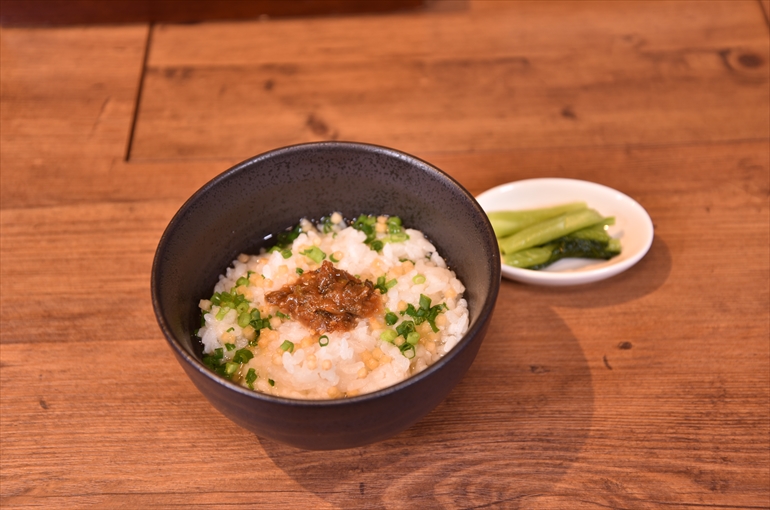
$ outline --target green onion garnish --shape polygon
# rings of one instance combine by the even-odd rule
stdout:
[[[274,386],[275,384],[274,380],[270,379],[268,379],[268,384],[269,382],[270,386]]]
[[[280,248],[288,248],[293,242],[301,233],[301,228],[299,224],[291,229],[280,233],[277,236],[277,242],[276,246]]]
[[[257,374],[254,368],[249,368],[249,369],[245,378],[245,380],[249,388],[253,390],[254,389],[253,384],[256,380],[257,378]]]
[[[340,262],[339,261],[333,254],[329,256],[330,261],[334,263]]]
[[[431,302],[430,298],[421,294],[420,297],[420,308],[416,309],[413,304],[408,304],[407,309],[399,314],[403,315],[407,315],[413,318],[416,325],[420,324],[427,320],[434,332],[438,332],[439,330],[435,324],[435,320],[438,314],[442,312],[447,306],[443,303],[430,307]]]
[[[277,311],[276,314],[276,316],[282,319],[289,319],[291,318],[287,315],[282,313],[283,312]]]
[[[236,282],[236,286],[248,286],[250,282],[249,282],[248,278],[244,277],[240,277]]]
[[[420,274],[419,274],[415,276],[414,276],[412,280],[414,284],[420,284],[425,283],[426,279],[424,275]]]
[[[365,244],[370,244],[376,237],[375,225],[376,223],[376,218],[373,216],[361,214],[353,223],[352,225],[354,229],[364,232],[366,235]]]
[[[287,248],[288,249],[281,250],[281,254],[285,260],[286,259],[291,258],[292,254],[291,250]]]
[[[408,344],[415,345],[419,342],[420,336],[418,332],[414,331],[407,334],[406,341]]]
[[[216,319],[218,320],[222,320],[230,310],[230,308],[228,307],[222,306],[219,310],[216,315]]]
[[[315,262],[320,263],[326,258],[326,254],[316,246],[312,247],[300,253],[306,256]]]
[[[243,311],[238,317],[238,325],[242,328],[246,327],[250,323],[251,319],[251,315],[246,311]]]
[[[406,338],[407,338],[410,333],[415,331],[415,323],[410,320],[408,321],[404,321],[396,327],[397,334]]]
[[[292,353],[294,349],[294,343],[290,341],[286,340],[281,344],[280,349],[284,351],[289,351],[287,352]]]
[[[370,246],[372,250],[379,252],[383,249],[384,243],[379,240],[375,240],[371,242]]]
[[[375,289],[379,289],[382,294],[386,294],[390,288],[394,287],[398,283],[396,279],[392,279],[386,282],[385,276],[381,276],[377,278],[377,282],[374,286]]]
[[[399,232],[397,233],[393,233],[389,235],[382,239],[383,242],[392,243],[397,243],[404,242],[410,239],[409,235],[403,232]]]
[[[402,228],[402,220],[397,215],[388,217],[386,222],[388,229],[390,233],[394,233],[401,232]]]
[[[227,362],[225,365],[225,374],[229,376],[230,376],[236,372],[240,364],[232,362]]]
[[[415,357],[416,352],[414,346],[408,343],[405,343],[399,348],[404,356],[408,359],[411,359]]]
[[[323,346],[327,346],[329,342],[329,340],[328,336],[324,335],[320,337],[319,338],[319,345],[323,347]]]
[[[244,348],[237,350],[233,358],[233,362],[238,363],[246,363],[255,356],[249,348]]]
[[[391,312],[387,312],[385,315],[384,320],[385,318],[385,323],[390,326],[394,324],[398,321],[398,317],[395,313]]]
[[[304,270],[303,269],[298,267],[297,269],[296,267],[296,273],[300,275],[304,273]]]
[[[387,329],[382,332],[380,336],[380,340],[385,341],[391,343],[398,337],[398,333],[394,330],[390,329]]]
[[[236,345],[231,343],[225,343],[225,347],[227,351],[231,351],[235,349]]]

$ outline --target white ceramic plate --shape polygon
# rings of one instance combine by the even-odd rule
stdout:
[[[612,237],[620,239],[622,250],[620,255],[607,261],[574,258],[561,260],[544,269],[534,270],[516,268],[502,264],[502,274],[507,278],[525,283],[552,286],[576,285],[594,282],[616,275],[637,263],[649,251],[653,238],[653,224],[645,209],[630,197],[614,189],[595,183],[579,180],[559,178],[540,178],[514,182],[495,187],[478,195],[477,200],[485,211],[529,209],[550,206],[573,201],[583,201],[604,216],[614,216],[617,222],[608,229]]]

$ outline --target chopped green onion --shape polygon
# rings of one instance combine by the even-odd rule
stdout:
[[[287,248],[288,249],[281,250],[281,254],[284,259],[287,259],[291,257],[292,255],[292,254],[291,250]]]
[[[257,374],[254,368],[249,368],[249,369],[245,378],[247,384],[249,388],[253,390],[254,389],[253,384],[256,380],[257,378]]]
[[[387,282],[386,281],[385,276],[381,276],[377,278],[377,282],[374,286],[375,289],[379,289],[382,294],[386,294],[389,289],[397,285],[397,280],[393,279]]]
[[[314,246],[300,253],[306,256],[315,262],[320,263],[326,258],[326,254],[316,246]]]
[[[404,232],[396,232],[389,235],[382,239],[383,242],[392,243],[397,243],[404,242],[410,239],[409,235]]]
[[[213,355],[215,359],[222,359],[224,355],[224,353],[223,348],[216,348]]]
[[[286,340],[281,344],[280,349],[284,351],[289,351],[287,352],[292,353],[294,349],[294,343],[290,341]]]
[[[243,301],[236,306],[236,310],[240,313],[245,312],[250,308],[249,304],[247,301]]]
[[[404,356],[408,359],[413,359],[415,356],[416,352],[414,346],[410,344],[406,343],[399,348]]]
[[[391,312],[387,312],[385,315],[384,320],[385,318],[385,323],[390,326],[394,324],[398,321],[398,317],[395,313]]]
[[[322,222],[322,229],[323,233],[330,233],[332,230],[333,225],[331,219],[331,217],[325,217]]]
[[[230,308],[228,307],[222,306],[224,307],[221,307],[216,315],[216,319],[218,320],[222,320],[230,310]]]
[[[402,220],[397,216],[391,216],[387,218],[386,223],[388,227],[390,233],[397,233],[402,231]]]
[[[236,286],[248,286],[250,282],[249,282],[248,278],[244,277],[240,277],[236,282]]]
[[[231,327],[227,329],[226,332],[229,332],[227,333],[234,331],[234,327]]]
[[[385,244],[381,241],[379,240],[375,240],[371,242],[370,247],[373,250],[379,252],[383,249],[384,245]]]
[[[236,372],[240,364],[232,362],[227,362],[225,365],[225,374],[229,376],[230,376]]]
[[[420,336],[418,332],[414,331],[407,334],[406,341],[408,344],[415,345],[419,342]]]
[[[298,224],[289,230],[282,232],[277,235],[277,242],[276,246],[280,248],[286,248],[290,246],[296,238],[300,235],[301,231],[301,226]]]
[[[252,309],[250,313],[250,316],[252,320],[259,320],[261,316],[260,313],[259,309],[255,308],[256,309]]]
[[[304,273],[304,270],[303,269],[298,267],[297,269],[296,267],[296,273],[300,275]]]
[[[237,350],[233,358],[233,362],[240,363],[245,363],[254,357],[253,352],[247,348]]]
[[[422,294],[420,294],[419,302],[420,306],[420,308],[426,309],[430,309],[431,302],[430,298]]]
[[[251,319],[251,316],[246,310],[239,315],[238,320],[238,325],[242,328],[246,327],[250,323]]]
[[[369,244],[376,238],[376,234],[375,229],[376,219],[374,216],[361,214],[353,223],[352,225],[354,229],[364,232],[366,235],[365,244]]]
[[[270,379],[268,379],[268,384],[269,382],[270,386],[274,386],[275,384],[274,380]]]
[[[236,345],[231,343],[225,343],[225,347],[227,351],[231,351],[235,349],[236,347]]]
[[[404,321],[396,327],[397,334],[407,339],[409,333],[415,331],[415,322],[411,321]]]
[[[277,311],[276,314],[276,316],[282,319],[289,319],[291,318],[287,315],[282,313],[283,312]]]
[[[420,274],[419,274],[415,276],[414,276],[412,280],[414,284],[420,284],[425,283],[426,279],[424,275]]]
[[[398,333],[394,330],[390,329],[387,329],[382,332],[380,336],[380,340],[381,340],[391,343],[398,337]]]
[[[328,336],[324,335],[319,338],[319,345],[323,347],[323,346],[327,346],[329,342],[329,340]]]
[[[334,263],[335,263],[339,262],[339,258],[338,260],[333,254],[329,256],[330,261]]]

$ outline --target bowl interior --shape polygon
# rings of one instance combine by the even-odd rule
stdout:
[[[240,253],[257,253],[260,247],[274,245],[274,235],[296,224],[301,217],[316,219],[337,210],[349,219],[364,213],[398,215],[406,226],[422,230],[466,286],[471,331],[480,317],[489,315],[494,304],[500,280],[500,259],[491,225],[473,197],[450,177],[427,163],[398,151],[378,146],[338,142],[329,142],[293,146],[268,152],[237,165],[211,181],[189,199],[171,221],[159,244],[153,269],[153,302],[158,320],[168,339],[193,358],[200,358],[200,346],[193,334],[199,323],[198,299],[209,297],[218,278]]]

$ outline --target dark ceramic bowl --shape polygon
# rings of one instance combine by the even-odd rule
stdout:
[[[224,415],[257,435],[305,449],[335,449],[353,447],[379,441],[405,430],[438,405],[465,374],[475,357],[487,329],[499,289],[501,274],[500,256],[492,227],[475,199],[453,179],[430,164],[402,152],[378,146],[355,143],[325,142],[292,146],[265,153],[237,165],[212,180],[192,196],[174,216],[159,242],[152,271],[152,300],[157,320],[177,359],[198,389]],[[240,252],[255,253],[267,243],[264,238],[296,224],[301,217],[318,218],[335,210],[350,218],[363,213],[400,215],[405,225],[423,231],[465,285],[470,317],[469,331],[453,350],[422,372],[398,384],[376,392],[350,398],[322,401],[281,398],[250,391],[214,374],[202,364],[200,340],[192,334],[199,325],[198,299],[210,296],[219,277]]]

